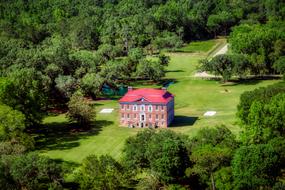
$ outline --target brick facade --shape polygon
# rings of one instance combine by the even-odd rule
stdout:
[[[124,102],[126,101],[120,101],[119,115],[120,119],[120,123],[122,126],[143,128],[147,127],[151,128],[152,127],[167,128],[174,119],[174,100],[173,96],[166,102],[152,102],[147,100],[151,99],[151,94],[150,96],[146,94],[142,94],[141,97],[134,101]],[[146,98],[143,97],[146,96]]]

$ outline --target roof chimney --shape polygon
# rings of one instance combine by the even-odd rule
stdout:
[[[165,92],[167,92],[167,88],[165,87],[160,88]]]
[[[133,90],[133,87],[132,86],[128,86],[128,92]]]

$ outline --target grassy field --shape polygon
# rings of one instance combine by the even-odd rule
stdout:
[[[212,52],[210,51],[215,51],[215,49],[225,44],[226,43],[226,39],[222,38],[220,39],[216,39],[201,41],[196,41],[190,42],[190,43],[185,45],[181,48],[177,49],[176,51],[180,52],[191,53],[204,53],[208,54]]]
[[[236,107],[239,101],[239,97],[242,92],[251,90],[262,86],[266,86],[278,82],[275,80],[263,80],[249,81],[246,83],[230,83],[223,85],[216,81],[212,81],[197,79],[193,77],[199,60],[205,56],[196,54],[170,54],[171,61],[167,69],[166,79],[175,82],[167,89],[175,95],[175,119],[173,124],[169,129],[191,136],[195,135],[199,129],[206,127],[214,127],[218,125],[224,124],[236,134],[240,131],[235,115],[236,111]],[[109,154],[115,158],[120,159],[123,146],[126,138],[135,134],[142,129],[131,129],[118,126],[118,105],[117,100],[104,100],[95,102],[97,111],[96,124],[89,130],[78,131],[77,126],[69,123],[64,114],[56,115],[45,118],[44,123],[46,131],[38,133],[43,135],[37,136],[37,141],[40,152],[53,158],[78,163],[83,159],[90,154]],[[103,108],[115,108],[114,112],[110,114],[100,114],[99,111]],[[217,111],[216,115],[212,117],[204,117],[203,114],[209,110]]]

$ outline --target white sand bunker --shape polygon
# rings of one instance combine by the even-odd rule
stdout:
[[[204,113],[204,116],[214,116],[216,113],[216,111],[208,111]]]
[[[111,112],[115,109],[109,108],[105,108],[103,109],[98,113],[113,113]]]

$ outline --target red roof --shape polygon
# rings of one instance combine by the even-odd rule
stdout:
[[[144,98],[143,102],[144,101],[152,103],[168,103],[174,96],[170,93],[165,90],[159,89],[145,88],[141,88],[143,89],[133,89],[128,91],[119,101],[120,103],[127,102],[135,102],[140,101]]]

